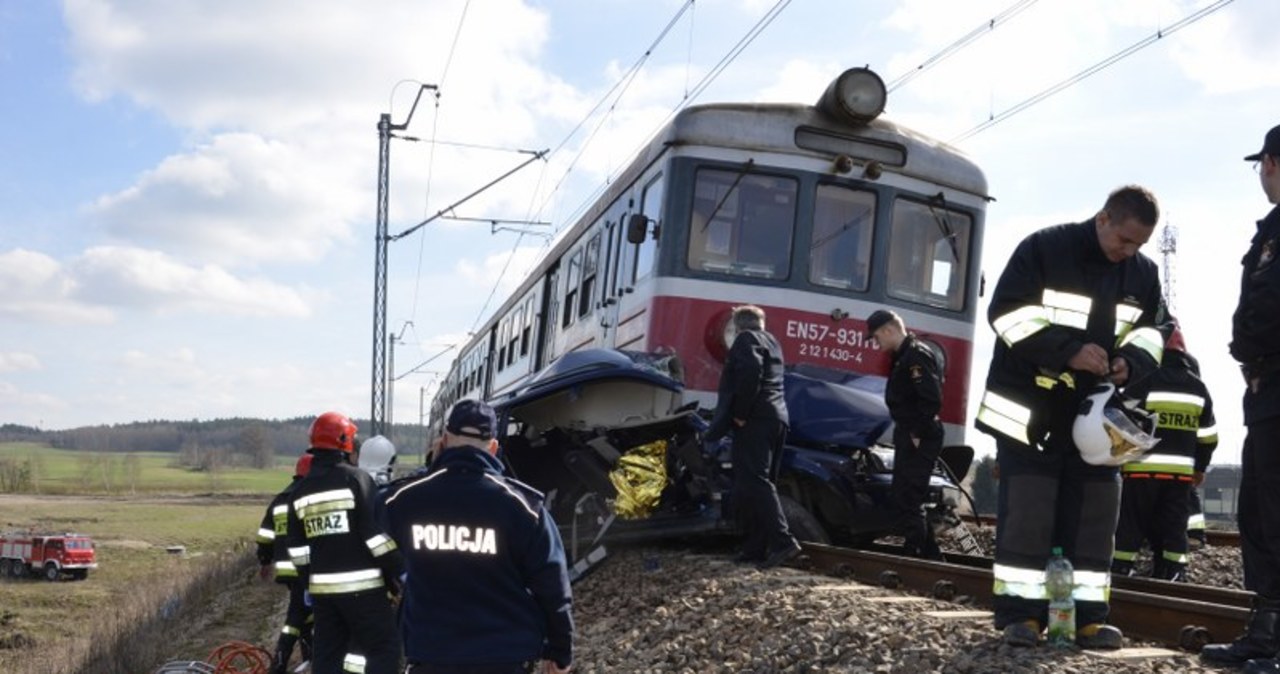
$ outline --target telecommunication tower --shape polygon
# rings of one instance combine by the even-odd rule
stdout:
[[[1170,312],[1175,314],[1176,296],[1176,263],[1177,241],[1178,232],[1176,226],[1169,224],[1164,224],[1159,242],[1159,250],[1162,256],[1162,288],[1166,303]]]

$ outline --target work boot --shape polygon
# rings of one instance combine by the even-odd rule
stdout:
[[[1203,663],[1213,665],[1239,667],[1254,659],[1271,659],[1280,651],[1280,600],[1260,597],[1255,597],[1253,606],[1244,634],[1229,643],[1210,644],[1201,649],[1200,658]]]
[[[769,553],[759,565],[759,569],[769,569],[780,565],[792,559],[798,555],[802,549],[799,542],[792,538],[781,547]]]
[[[1002,640],[1004,644],[1016,647],[1032,647],[1038,644],[1041,628],[1039,622],[1032,619],[1007,624],[1002,631]]]
[[[1134,576],[1134,562],[1130,560],[1113,559],[1111,565],[1111,575],[1116,576],[1127,577]]]
[[[1280,659],[1270,658],[1249,660],[1242,669],[1243,674],[1280,674]]]
[[[1155,563],[1153,570],[1153,578],[1175,582],[1186,582],[1186,565],[1181,563],[1169,561],[1164,559],[1158,559]]]
[[[1084,649],[1095,650],[1117,650],[1123,646],[1123,634],[1120,629],[1112,625],[1100,623],[1092,623],[1077,629],[1076,641],[1077,645]]]

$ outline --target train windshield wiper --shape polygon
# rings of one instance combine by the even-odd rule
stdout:
[[[724,204],[733,193],[741,181],[754,165],[754,157],[746,161],[736,174],[733,182],[708,216],[702,226],[704,232],[721,209]]]
[[[958,264],[960,262],[960,258],[956,241],[956,235],[945,213],[946,209],[946,202],[944,193],[940,191],[928,200],[927,205],[944,238],[948,243],[953,257],[953,261]],[[935,208],[935,204],[943,208],[942,214]]]

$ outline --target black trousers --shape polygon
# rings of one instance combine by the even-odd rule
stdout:
[[[410,663],[406,669],[404,674],[528,674],[536,671],[539,660],[521,663],[474,665],[438,665]]]
[[[285,623],[277,642],[276,655],[280,662],[287,664],[297,641],[301,639],[304,643],[303,656],[307,658],[310,646],[312,626],[312,612],[305,602],[305,588],[301,581],[295,579],[284,582],[289,592],[289,598],[286,612]]]
[[[1153,550],[1156,570],[1164,568],[1174,572],[1185,568],[1185,558],[1188,550],[1187,521],[1192,483],[1184,480],[1148,478],[1124,478],[1122,485],[1121,509],[1115,537],[1115,554],[1119,560],[1121,554],[1138,552],[1145,540]],[[1155,577],[1164,577],[1165,573],[1154,573]]]
[[[1120,501],[1120,480],[1118,467],[1086,465],[1074,447],[1069,445],[1042,452],[1002,438],[997,438],[997,459],[1000,475],[998,491],[996,548],[995,563],[1010,568],[1033,572],[1043,571],[1054,546],[1060,546],[1076,571],[1109,574]],[[1035,599],[1011,594],[996,594],[993,598],[995,628],[1000,629],[1011,623],[1031,619],[1047,624],[1048,598]],[[1076,599],[1077,626],[1105,622],[1110,612],[1106,601]],[[1081,576],[1077,572],[1076,585],[1080,586]]]
[[[365,674],[397,674],[400,658],[400,645],[393,610],[384,588],[349,594],[313,595],[314,623],[313,657],[311,670],[313,674],[342,674],[345,656],[348,652],[365,657]]]
[[[918,447],[913,443],[908,431],[895,426],[891,498],[896,513],[897,527],[904,537],[906,552],[918,556],[935,557],[939,550],[922,508],[928,494],[930,478],[942,445],[942,439],[921,439]]]
[[[734,429],[732,450],[734,499],[741,527],[744,533],[743,552],[749,555],[762,556],[789,544],[792,540],[773,480],[775,458],[780,456],[787,426],[779,421],[768,419],[748,419],[743,427]]]
[[[1267,599],[1280,600],[1280,417],[1274,417],[1248,426],[1242,454],[1242,475],[1237,509],[1243,561],[1245,588]]]

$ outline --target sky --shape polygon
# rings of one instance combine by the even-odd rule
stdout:
[[[416,110],[406,134],[440,143],[394,140],[390,152],[390,232],[402,232],[525,160],[516,150],[553,149],[552,153],[454,211],[457,216],[549,222],[532,233],[492,232],[490,223],[439,220],[389,245],[388,328],[394,335],[394,421],[415,422],[453,354],[446,351],[494,309],[548,245],[545,233],[565,224],[692,91],[696,101],[813,101],[844,68],[867,65],[892,81],[1015,4],[1022,11],[890,94],[885,116],[941,140],[955,139],[995,115],[1213,3],[1202,0],[970,0],[698,0],[689,7],[681,0],[376,0],[362,4],[329,0],[65,0],[59,3],[0,0],[0,421],[50,429],[157,419],[309,416],[327,409],[369,415],[378,115],[404,121],[421,82],[439,87]],[[1244,155],[1258,151],[1266,130],[1280,121],[1280,45],[1268,27],[1280,24],[1280,2],[1238,0],[1049,98],[956,144],[985,170],[991,194],[982,264],[992,285],[1016,243],[1036,228],[1092,217],[1112,188],[1133,182],[1151,188],[1178,234],[1176,311],[1217,404],[1223,463],[1239,460],[1242,382],[1227,352],[1241,257],[1268,204]],[[993,335],[979,325],[970,406],[976,406]],[[704,89],[697,86],[763,17],[776,17]],[[624,89],[613,88],[647,51],[642,67]],[[990,440],[970,429],[969,438],[982,451]]]

